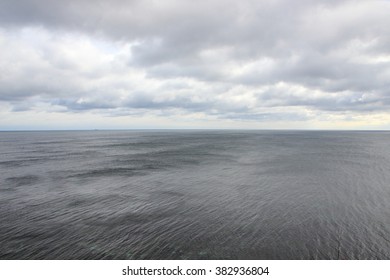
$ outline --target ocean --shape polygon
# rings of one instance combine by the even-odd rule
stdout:
[[[281,131],[135,130],[131,131],[94,131],[0,132],[0,259],[271,259],[390,259],[390,131]]]

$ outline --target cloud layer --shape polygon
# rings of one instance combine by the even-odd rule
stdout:
[[[0,5],[0,107],[2,118],[10,123],[0,123],[0,128],[12,128],[12,124],[24,126],[17,115],[32,116],[37,113],[52,117],[92,114],[97,118],[111,118],[114,127],[130,128],[145,125],[149,127],[175,127],[174,123],[179,117],[183,122],[182,127],[208,127],[207,123],[220,123],[222,127],[235,127],[243,125],[250,128],[290,127],[291,123],[297,128],[321,126],[321,121],[327,127],[390,128],[390,32],[390,2],[385,0],[373,1],[348,0],[342,1],[290,1],[284,0],[262,1],[249,0],[237,1],[182,1],[177,0],[83,1],[3,0]],[[137,119],[145,120],[135,125]]]

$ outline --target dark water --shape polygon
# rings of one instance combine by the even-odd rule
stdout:
[[[0,132],[0,259],[390,259],[390,132],[282,132],[192,131],[91,131],[87,132]]]

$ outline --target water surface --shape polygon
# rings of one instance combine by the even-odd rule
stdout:
[[[70,131],[66,132],[0,132],[0,259],[390,259],[390,132],[238,131]]]

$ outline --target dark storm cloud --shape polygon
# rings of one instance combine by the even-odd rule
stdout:
[[[0,4],[0,26],[7,31],[6,36],[26,28],[40,28],[57,35],[77,34],[125,45],[128,55],[118,55],[117,59],[84,71],[81,65],[71,64],[78,58],[62,59],[67,50],[59,52],[57,46],[38,48],[41,57],[34,60],[22,59],[18,62],[35,73],[31,75],[19,71],[5,79],[0,87],[0,100],[14,103],[15,108],[29,108],[23,105],[28,98],[39,96],[45,102],[74,110],[110,109],[117,108],[168,109],[177,108],[193,112],[217,113],[227,117],[236,113],[244,118],[259,117],[258,109],[287,106],[305,107],[325,111],[385,111],[389,109],[390,67],[390,36],[388,30],[390,23],[390,2],[350,0],[338,1],[289,1],[285,0],[263,1],[248,0],[242,1],[136,1],[102,1],[73,0],[65,1],[23,0],[19,1],[3,0]],[[143,80],[138,83],[159,82],[154,88],[143,89],[128,83],[129,77],[120,73],[128,70],[143,71]],[[176,80],[188,79],[198,82],[177,88],[167,85]],[[54,72],[56,79],[49,78]],[[294,118],[286,113],[285,118]],[[105,65],[109,65],[112,69],[105,69]]]

